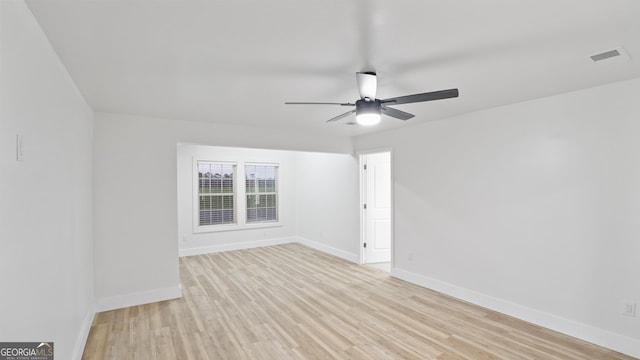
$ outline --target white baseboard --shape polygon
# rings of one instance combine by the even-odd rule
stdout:
[[[393,267],[391,272],[392,276],[439,292],[519,319],[592,343],[601,346],[635,357],[640,358],[640,340],[618,334],[599,328],[561,317],[480,293],[442,281]]]
[[[298,236],[296,241],[299,243],[320,251],[330,254],[351,262],[359,263],[359,254],[355,254],[339,249],[317,242]]]
[[[82,324],[73,352],[73,359],[81,360],[84,350],[90,331],[91,327],[95,314],[95,308],[92,304],[88,310],[83,320]]]
[[[197,255],[245,249],[284,244],[291,243],[296,241],[296,237],[285,237],[283,238],[278,238],[259,240],[235,243],[231,243],[201,247],[180,249],[179,254],[180,257]]]
[[[174,299],[182,297],[181,285],[165,288],[155,289],[147,291],[133,293],[98,299],[96,301],[96,311],[100,312],[145,304],[162,301]]]

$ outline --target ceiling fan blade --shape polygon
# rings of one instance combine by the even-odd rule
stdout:
[[[383,106],[381,108],[381,113],[401,120],[407,120],[414,117],[414,115],[397,109]]]
[[[355,106],[355,103],[343,103],[323,102],[286,102],[283,104],[288,105],[330,105],[349,106]]]
[[[377,90],[377,75],[373,72],[357,72],[356,77],[358,88],[359,93],[361,99],[369,98],[370,99],[375,99],[376,94]]]
[[[339,120],[348,116],[353,113],[355,113],[356,109],[349,111],[332,118],[326,121],[327,122],[333,122]]]
[[[458,97],[459,95],[458,89],[449,89],[445,90],[423,93],[391,98],[386,99],[379,101],[383,104],[390,104],[394,105],[412,103],[428,101],[444,99]]]

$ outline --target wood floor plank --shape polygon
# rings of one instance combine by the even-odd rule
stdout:
[[[633,358],[438,293],[391,277],[384,271],[351,263],[298,244],[283,245],[180,258],[180,270],[183,298],[96,314],[83,356],[84,360],[239,359],[436,359],[440,360],[481,359],[560,359],[577,360],[592,359],[629,360]]]

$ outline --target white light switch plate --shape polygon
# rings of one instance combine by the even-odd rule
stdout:
[[[17,134],[16,137],[16,160],[19,161],[24,161],[23,146],[23,142],[24,138],[21,134]]]

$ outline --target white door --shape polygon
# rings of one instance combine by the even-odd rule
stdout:
[[[364,216],[365,220],[364,233],[364,259],[365,263],[377,263],[390,261],[391,237],[391,155],[388,151],[384,153],[368,154],[364,157],[364,191],[365,197]]]

